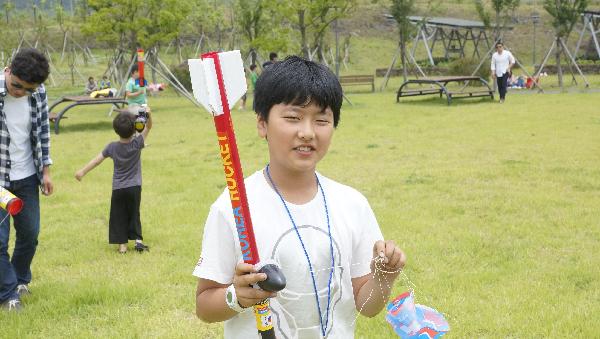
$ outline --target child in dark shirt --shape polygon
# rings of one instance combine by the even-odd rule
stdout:
[[[119,244],[118,251],[122,254],[126,253],[128,240],[135,240],[135,250],[139,252],[147,251],[148,247],[143,242],[139,210],[141,198],[141,151],[152,126],[151,112],[147,112],[147,119],[145,127],[141,133],[136,136],[134,124],[136,116],[129,113],[121,113],[114,118],[113,125],[114,130],[120,137],[119,141],[109,143],[102,152],[81,169],[75,173],[75,178],[80,181],[88,172],[100,164],[106,157],[113,158],[114,166],[109,227],[109,244]]]

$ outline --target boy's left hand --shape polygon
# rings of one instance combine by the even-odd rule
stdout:
[[[373,249],[373,260],[371,263],[371,271],[375,273],[396,277],[404,266],[406,262],[406,256],[402,250],[391,240],[384,241],[380,240],[375,242]],[[380,272],[375,272],[377,267]],[[381,261],[378,263],[375,261]]]
[[[46,168],[44,169],[42,187],[43,188],[42,193],[43,195],[48,196],[52,194],[54,189],[53,187],[53,183],[50,176],[49,172]]]

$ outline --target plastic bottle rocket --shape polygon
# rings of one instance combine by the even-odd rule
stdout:
[[[23,206],[23,201],[19,198],[14,195],[14,194],[3,187],[0,186],[0,207],[8,212],[12,216],[16,215],[22,210]]]

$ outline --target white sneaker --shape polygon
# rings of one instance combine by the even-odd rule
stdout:
[[[0,304],[0,307],[9,312],[18,312],[20,311],[22,307],[19,299],[10,299]]]
[[[28,289],[28,285],[24,284],[19,284],[17,287],[16,291],[19,296],[22,297],[27,295],[31,295],[31,291]]]

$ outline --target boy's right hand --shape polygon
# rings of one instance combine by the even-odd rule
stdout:
[[[80,170],[75,173],[75,178],[79,181],[81,181],[82,177],[85,175],[83,171],[84,170]]]
[[[235,288],[235,292],[239,303],[242,307],[250,307],[268,298],[275,297],[276,293],[264,291],[264,290],[254,288],[250,285],[253,285],[260,281],[263,281],[267,279],[266,274],[257,272],[253,265],[241,262],[237,265],[233,281],[233,284]]]

